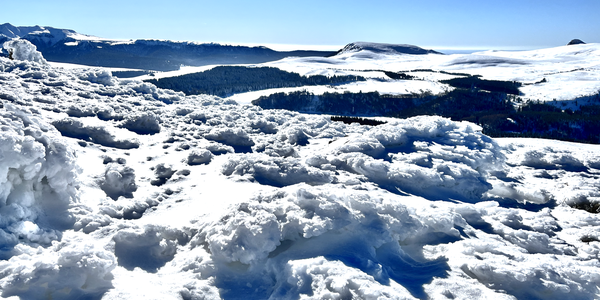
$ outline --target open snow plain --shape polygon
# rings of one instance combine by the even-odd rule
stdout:
[[[49,67],[41,56],[32,51],[21,57],[38,62],[0,59],[0,296],[4,298],[37,299],[594,299],[600,298],[600,215],[593,213],[600,201],[600,146],[530,139],[493,139],[481,134],[478,125],[431,116],[388,120],[387,125],[371,126],[333,122],[326,116],[301,114],[282,110],[267,110],[212,96],[186,96],[139,81],[117,79],[104,69],[66,69]]]

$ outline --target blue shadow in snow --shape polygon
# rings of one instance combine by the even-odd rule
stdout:
[[[405,253],[397,243],[387,243],[376,250],[376,256],[370,258],[374,264],[365,264],[365,258],[358,255],[352,255],[353,251],[347,249],[339,254],[326,255],[325,258],[329,260],[338,260],[350,267],[356,268],[374,277],[380,283],[386,285],[390,285],[390,279],[403,286],[415,297],[422,299],[426,299],[427,295],[424,290],[423,285],[431,282],[434,277],[444,278],[448,276],[449,266],[446,259],[439,259],[431,261],[418,262]],[[380,267],[374,267],[378,264]]]
[[[427,299],[423,285],[431,283],[434,277],[444,278],[448,276],[449,266],[445,258],[434,260],[418,260],[405,253],[398,242],[390,242],[376,249],[359,236],[342,237],[338,234],[324,234],[310,239],[289,240],[283,241],[280,246],[269,254],[268,258],[283,264],[291,260],[307,259],[321,256],[330,261],[338,261],[349,267],[359,270],[371,276],[378,282],[383,285],[389,286],[392,280],[406,288],[413,296],[422,299]],[[287,283],[285,277],[282,283],[278,285],[276,275],[269,271],[242,264],[238,262],[219,266],[219,271],[215,278],[215,284],[219,289],[221,297],[226,300],[249,299],[286,298],[291,299],[300,298],[300,294],[313,296],[310,280],[300,286]],[[429,244],[451,242],[461,238],[438,235],[424,239],[431,239],[431,243],[427,241],[420,241]],[[377,234],[377,230],[373,230],[373,234]]]

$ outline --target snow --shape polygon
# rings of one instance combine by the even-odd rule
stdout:
[[[302,114],[283,110],[267,110],[208,95],[187,96],[135,80],[118,80],[106,69],[60,68],[38,62],[0,59],[0,298],[34,299],[480,299],[594,299],[599,297],[600,267],[600,215],[576,208],[600,203],[600,146],[531,139],[493,139],[483,135],[478,125],[431,116],[386,120],[386,125],[371,126],[333,122],[326,116]],[[506,61],[536,60],[535,55],[487,53],[476,58],[496,65],[484,67],[456,64],[458,56],[428,55],[391,60],[368,61],[364,56],[343,55],[337,58],[317,58],[335,61],[349,69],[362,65],[371,70],[387,64],[396,71],[412,66],[454,61],[453,68],[488,72],[511,68],[489,56],[506,57]],[[269,64],[306,72],[321,72],[320,63],[295,58]],[[556,67],[578,55],[575,48],[553,50],[571,58],[553,62]],[[578,67],[596,59],[589,55],[573,62]]]
[[[17,60],[34,61],[43,64],[47,63],[40,52],[36,50],[38,49],[30,42],[26,40],[17,39],[13,39],[4,43],[3,48],[7,50],[8,53],[12,53],[12,57]]]
[[[481,75],[483,79],[494,80],[517,81],[525,84],[519,88],[521,99],[547,102],[563,109],[577,110],[581,106],[595,101],[591,96],[600,93],[600,44],[587,44],[563,46],[554,48],[524,51],[486,51],[463,54],[442,55],[438,54],[410,55],[397,53],[389,48],[395,45],[362,43],[364,47],[341,53],[331,57],[289,57],[278,61],[240,66],[257,67],[274,67],[305,76],[317,75],[334,76],[362,76],[368,80],[332,86],[309,86],[263,90],[231,95],[228,99],[234,100],[241,104],[248,104],[262,96],[284,92],[307,91],[315,94],[352,92],[352,93],[377,91],[381,94],[396,95],[427,94],[438,95],[453,89],[449,86],[438,81],[457,77],[457,75],[445,74],[441,72]],[[170,77],[205,71],[215,67],[215,65],[201,67],[183,66],[179,70],[167,72],[157,72],[150,75],[144,75],[134,78],[141,80]],[[386,76],[382,71],[404,72],[418,80],[393,80]]]
[[[180,76],[193,73],[203,72],[212,69],[219,65],[207,65],[205,66],[181,66],[179,70],[163,72],[156,72],[151,75],[144,75],[136,77],[135,79],[142,80],[155,79],[159,79],[163,78],[170,77]]]
[[[233,95],[227,98],[234,100],[240,104],[249,104],[262,96],[267,96],[276,93],[289,93],[299,91],[306,91],[318,96],[327,93],[343,93],[347,92],[354,93],[360,93],[379,92],[380,94],[395,95],[405,95],[425,93],[430,93],[433,95],[441,94],[451,89],[449,86],[433,81],[411,81],[405,80],[393,82],[394,81],[384,81],[369,79],[370,80],[335,86],[306,86],[290,88],[279,88],[262,90],[237,94]]]
[[[597,94],[600,90],[600,44],[582,44],[527,51],[487,51],[464,54],[441,55],[437,54],[411,55],[365,50],[345,52],[331,57],[292,57],[259,65],[274,67],[308,76],[318,74],[330,76],[337,75],[356,75],[365,77],[368,81],[335,86],[321,87],[307,87],[266,90],[235,95],[230,98],[247,104],[261,96],[279,92],[288,92],[300,90],[306,90],[319,95],[325,92],[359,92],[378,91],[383,94],[397,95],[428,92],[434,95],[442,93],[452,88],[437,81],[455,77],[437,72],[440,71],[478,75],[484,79],[493,80],[516,81],[527,83],[520,88],[522,99],[553,103],[563,109],[570,108],[575,110],[590,101],[589,96]],[[417,77],[420,81],[393,80],[374,70],[382,71],[401,72]],[[544,79],[545,83],[538,83]]]
[[[433,53],[440,54],[432,50],[427,50],[414,45],[398,44],[372,43],[373,42],[354,42],[347,45],[336,54],[342,54],[351,53],[366,50],[371,52],[380,53],[386,53],[409,54],[416,54],[416,55]]]

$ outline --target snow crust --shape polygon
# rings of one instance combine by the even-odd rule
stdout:
[[[600,298],[600,215],[573,207],[600,203],[600,150],[599,146],[529,139],[492,139],[482,134],[478,125],[435,117],[387,119],[387,124],[374,127],[333,122],[326,116],[301,114],[282,110],[266,110],[211,96],[186,96],[134,80],[119,80],[103,69],[60,69],[35,61],[0,59],[0,297],[71,299],[588,299]]]

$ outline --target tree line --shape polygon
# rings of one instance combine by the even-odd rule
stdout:
[[[330,119],[331,121],[342,122],[346,124],[358,123],[362,125],[376,126],[379,125],[385,124],[388,122],[381,121],[374,119],[370,118],[366,118],[347,116],[331,116]]]
[[[400,96],[382,95],[377,92],[365,93],[327,93],[316,95],[306,91],[300,91],[289,93],[278,93],[261,97],[251,103],[267,109],[285,109],[308,113],[321,113],[334,115],[359,117],[378,116],[405,118],[420,115],[436,115],[450,118],[456,121],[468,121],[479,124],[485,134],[494,137],[532,137],[591,143],[600,143],[600,95],[595,96],[599,102],[581,106],[579,110],[573,111],[569,109],[563,110],[555,106],[536,101],[523,101],[518,95],[495,91],[483,90],[471,86],[467,88],[457,88],[452,91],[439,95],[424,94]],[[485,87],[491,89],[504,90],[506,86],[513,85],[512,81]],[[514,103],[524,103],[517,108]]]
[[[321,85],[333,85],[357,81],[365,81],[364,77],[356,76],[335,76],[329,77],[321,75],[302,76],[297,73],[289,72],[272,67],[265,67],[219,66],[212,69],[202,72],[166,78],[146,80],[148,82],[152,83],[158,87],[183,92],[187,95],[206,94],[214,95],[222,97],[226,97],[234,94],[260,90],[276,88]]]

